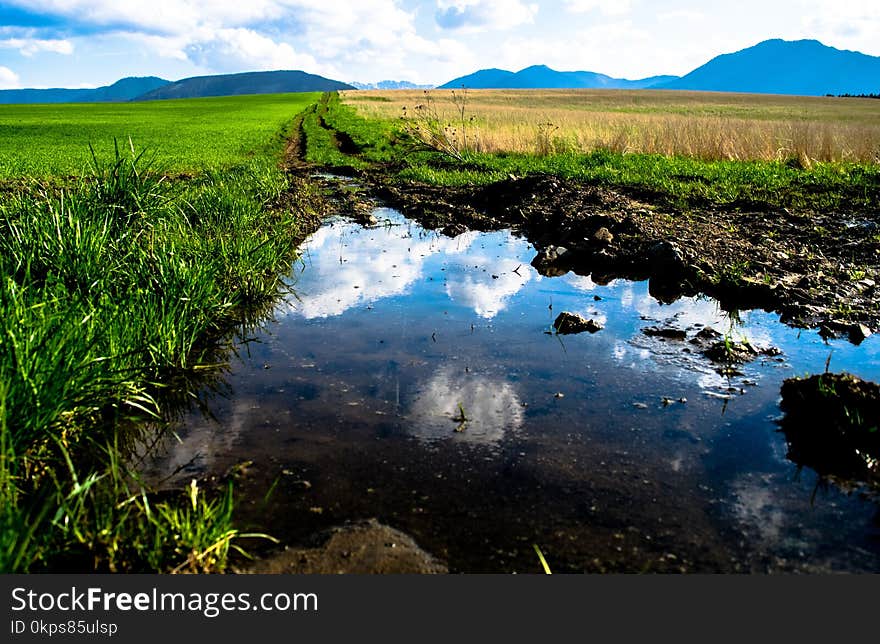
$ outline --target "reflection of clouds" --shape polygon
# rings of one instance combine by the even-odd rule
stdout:
[[[668,320],[673,323],[675,327],[684,329],[695,324],[701,324],[714,326],[723,333],[730,327],[730,315],[721,309],[715,300],[703,298],[682,298],[671,304],[662,304],[648,293],[645,282],[639,283],[619,281],[621,307],[632,309],[640,315],[653,320],[664,321]]]
[[[194,473],[217,472],[225,461],[235,453],[234,449],[243,433],[252,421],[252,415],[259,405],[252,399],[234,399],[228,416],[224,417],[222,423],[203,417],[194,422],[196,416],[192,415],[183,432],[168,439],[167,452],[160,453],[149,461],[143,472],[148,481],[161,481],[178,473],[180,479],[187,480]],[[174,482],[172,477],[166,484]]]
[[[368,304],[387,297],[403,294],[422,274],[425,257],[438,252],[454,253],[470,242],[433,236],[418,237],[403,226],[392,226],[367,229],[348,222],[339,222],[321,228],[307,242],[306,264],[294,287],[298,297],[290,305],[303,317],[308,319],[338,315],[355,306]],[[377,216],[385,216],[380,211]]]
[[[349,222],[337,222],[320,229],[308,239],[305,267],[293,287],[298,297],[289,304],[300,316],[309,319],[340,315],[351,308],[369,304],[385,298],[405,294],[416,281],[424,276],[426,263],[431,256],[440,255],[447,261],[444,277],[448,297],[473,309],[480,317],[491,318],[503,309],[507,299],[519,291],[532,277],[533,268],[519,268],[519,275],[511,270],[516,267],[512,259],[505,260],[512,265],[504,268],[492,265],[498,262],[475,245],[480,233],[467,232],[452,239],[427,232],[415,225],[380,226],[367,229]],[[519,253],[522,242],[509,237],[499,250],[506,258]],[[375,214],[380,221],[386,219],[395,224],[405,221],[397,212],[389,209],[378,209]]]
[[[451,438],[477,444],[491,444],[499,442],[507,432],[519,429],[524,421],[523,407],[511,383],[490,376],[464,373],[455,373],[448,367],[442,367],[418,393],[412,403],[409,414],[409,431],[417,437],[429,441]],[[459,403],[463,408],[467,419],[462,432],[455,432],[458,423],[453,419],[460,414]]]
[[[492,267],[497,261],[487,255],[479,252],[471,252],[464,255],[452,258],[447,268],[447,283],[446,292],[451,299],[472,308],[480,317],[491,319],[505,308],[507,300],[521,290],[525,284],[531,280],[535,270],[531,266],[518,268],[518,273],[512,270],[517,267],[508,259],[509,267]],[[502,254],[506,257],[514,257],[517,250],[512,239],[508,239]],[[477,266],[488,267],[485,271],[476,269]]]
[[[733,488],[734,499],[733,510],[736,519],[751,531],[757,534],[768,545],[773,544],[779,540],[784,528],[784,513],[779,504],[773,496],[771,489],[773,483],[766,475],[756,480],[747,475],[742,477],[734,483]]]
[[[597,286],[590,276],[583,276],[572,273],[567,273],[562,279],[569,283],[571,286],[580,291],[589,292],[593,292],[597,287]],[[612,282],[613,286],[616,282]]]

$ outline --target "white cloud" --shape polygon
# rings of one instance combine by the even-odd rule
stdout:
[[[809,8],[801,14],[800,26],[795,20],[792,28],[798,37],[815,38],[839,48],[848,48],[875,55],[880,55],[880,15],[876,0],[848,0],[844,2],[830,3],[819,0],[807,0]]]
[[[185,45],[183,49],[187,58],[199,65],[217,71],[239,71],[243,69],[254,70],[303,69],[313,73],[328,72],[311,55],[299,53],[288,43],[275,41],[251,29],[237,28],[216,30],[203,39],[198,39]]]
[[[537,4],[526,4],[517,0],[438,0],[435,19],[440,28],[452,30],[471,31],[502,30],[533,22],[539,8]]]
[[[692,10],[674,10],[669,12],[659,13],[657,17],[660,22],[696,22],[705,20],[707,16],[704,12]]]
[[[73,54],[74,46],[69,40],[57,39],[12,38],[0,40],[0,48],[9,49],[17,49],[23,56],[30,57],[37,53],[44,52],[49,52],[67,55]]]
[[[0,65],[0,89],[16,89],[20,87],[19,76],[9,68]]]
[[[574,13],[586,13],[596,11],[606,16],[618,16],[625,15],[631,12],[632,8],[630,0],[564,0],[564,6],[567,12]]]
[[[119,1],[115,0],[7,0],[5,4],[22,7],[32,14],[52,16],[46,24],[62,25],[62,30],[0,26],[0,39],[70,39],[82,61],[104,44],[108,50],[120,51],[134,42],[139,59],[164,58],[165,68],[205,73],[288,67],[304,69],[342,80],[375,81],[390,78],[439,83],[482,67],[516,69],[543,62],[559,69],[584,69],[635,79],[660,73],[685,74],[717,55],[738,50],[769,38],[816,38],[831,46],[880,55],[880,12],[876,11],[876,0],[783,0],[771,3],[760,0],[708,4],[697,0],[563,0],[539,4],[530,0],[194,0]],[[34,56],[50,49],[30,46]],[[78,75],[80,67],[65,75]]]
[[[159,57],[191,62],[210,72],[256,69],[293,68],[347,78],[356,75],[365,80],[377,80],[396,76],[401,68],[413,70],[416,81],[425,82],[429,66],[450,73],[473,63],[469,52],[458,43],[449,39],[431,40],[417,33],[414,13],[403,9],[398,0],[366,0],[343,2],[320,0],[157,0],[151,2],[119,2],[115,0],[12,0],[31,11],[70,19],[74,31],[84,24],[99,33],[89,38],[113,35],[126,37]],[[513,0],[511,7],[525,6]],[[364,70],[376,78],[364,78]]]
[[[571,33],[567,37],[554,40],[536,37],[511,39],[504,43],[500,52],[508,69],[518,69],[532,64],[541,63],[562,70],[580,70],[597,72],[619,77],[634,78],[641,76],[640,70],[645,66],[643,49],[634,47],[621,47],[620,43],[644,43],[651,38],[651,33],[627,20],[615,22],[606,22]]]

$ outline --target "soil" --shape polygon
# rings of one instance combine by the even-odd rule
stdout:
[[[785,435],[789,447],[788,458],[798,464],[812,468],[822,475],[846,487],[865,483],[876,493],[880,490],[880,386],[848,374],[825,373],[805,378],[792,378],[785,381],[781,390],[781,407],[786,415],[780,420],[780,429]]]
[[[447,568],[419,547],[412,538],[400,531],[371,519],[344,526],[337,527],[319,534],[314,540],[319,544],[311,548],[289,548],[259,560],[249,567],[236,572],[252,574],[438,574],[447,572]]]
[[[719,208],[680,212],[645,202],[612,189],[546,176],[513,177],[488,186],[453,188],[399,182],[374,172],[363,177],[370,192],[424,225],[454,236],[469,228],[481,230],[512,228],[525,234],[539,252],[533,264],[544,274],[557,275],[570,271],[591,276],[595,282],[606,283],[614,278],[649,279],[652,295],[665,302],[702,293],[717,298],[727,310],[759,308],[778,312],[787,325],[820,329],[827,337],[846,337],[858,344],[880,326],[880,242],[880,212],[854,214],[778,211],[747,211]]]

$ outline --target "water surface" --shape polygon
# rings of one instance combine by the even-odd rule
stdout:
[[[620,280],[601,286],[585,276],[542,277],[529,265],[536,252],[527,241],[508,232],[466,233],[452,239],[424,229],[389,208],[375,211],[381,225],[367,229],[344,219],[333,219],[311,237],[288,279],[292,290],[260,332],[240,345],[227,378],[228,390],[210,397],[209,414],[192,411],[176,429],[178,436],[149,467],[150,477],[180,484],[193,476],[220,476],[241,461],[252,461],[237,487],[244,519],[291,544],[305,541],[316,529],[371,516],[405,531],[456,571],[539,571],[532,544],[539,544],[555,571],[659,571],[880,570],[880,533],[876,503],[818,480],[816,474],[787,460],[785,439],[777,430],[779,388],[783,378],[823,371],[829,356],[831,369],[880,380],[880,344],[873,337],[858,347],[779,324],[777,316],[758,311],[729,314],[709,298],[685,298],[667,306],[648,296],[647,284]],[[735,377],[721,376],[690,342],[648,337],[641,330],[654,325],[686,330],[689,340],[705,326],[760,347],[778,346],[782,355],[757,359]],[[597,333],[563,337],[548,333],[558,312],[577,312],[606,326]]]

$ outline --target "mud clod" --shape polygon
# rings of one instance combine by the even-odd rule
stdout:
[[[241,572],[256,574],[341,574],[434,574],[447,572],[447,567],[419,547],[410,536],[400,531],[372,519],[334,528],[317,536],[315,540],[318,545],[311,548],[290,548],[260,560]]]
[[[792,378],[785,381],[781,389],[782,399],[781,406],[785,414],[779,425],[789,444],[788,458],[797,464],[810,467],[821,475],[870,484],[880,490],[880,385],[846,374],[824,373],[806,378]]]
[[[679,212],[651,195],[602,187],[546,175],[509,178],[489,185],[446,187],[396,181],[379,171],[369,176],[374,193],[428,228],[442,229],[456,223],[478,231],[510,227],[528,237],[540,251],[533,264],[542,275],[557,276],[571,271],[603,283],[619,278],[649,281],[650,294],[665,303],[701,293],[717,298],[727,310],[757,308],[778,312],[786,325],[826,329],[828,334],[858,343],[880,325],[880,309],[876,305],[876,290],[880,277],[880,255],[871,236],[864,233],[865,226],[880,226],[880,212],[860,214],[866,225],[848,226],[842,213],[769,211],[758,204],[695,207],[687,212]]]
[[[593,319],[587,319],[578,314],[566,312],[561,312],[554,322],[554,327],[557,333],[561,335],[568,334],[576,334],[584,332],[595,333],[605,328]]]
[[[682,341],[686,339],[687,335],[686,331],[669,327],[649,327],[642,329],[642,333],[646,336],[672,340]]]

